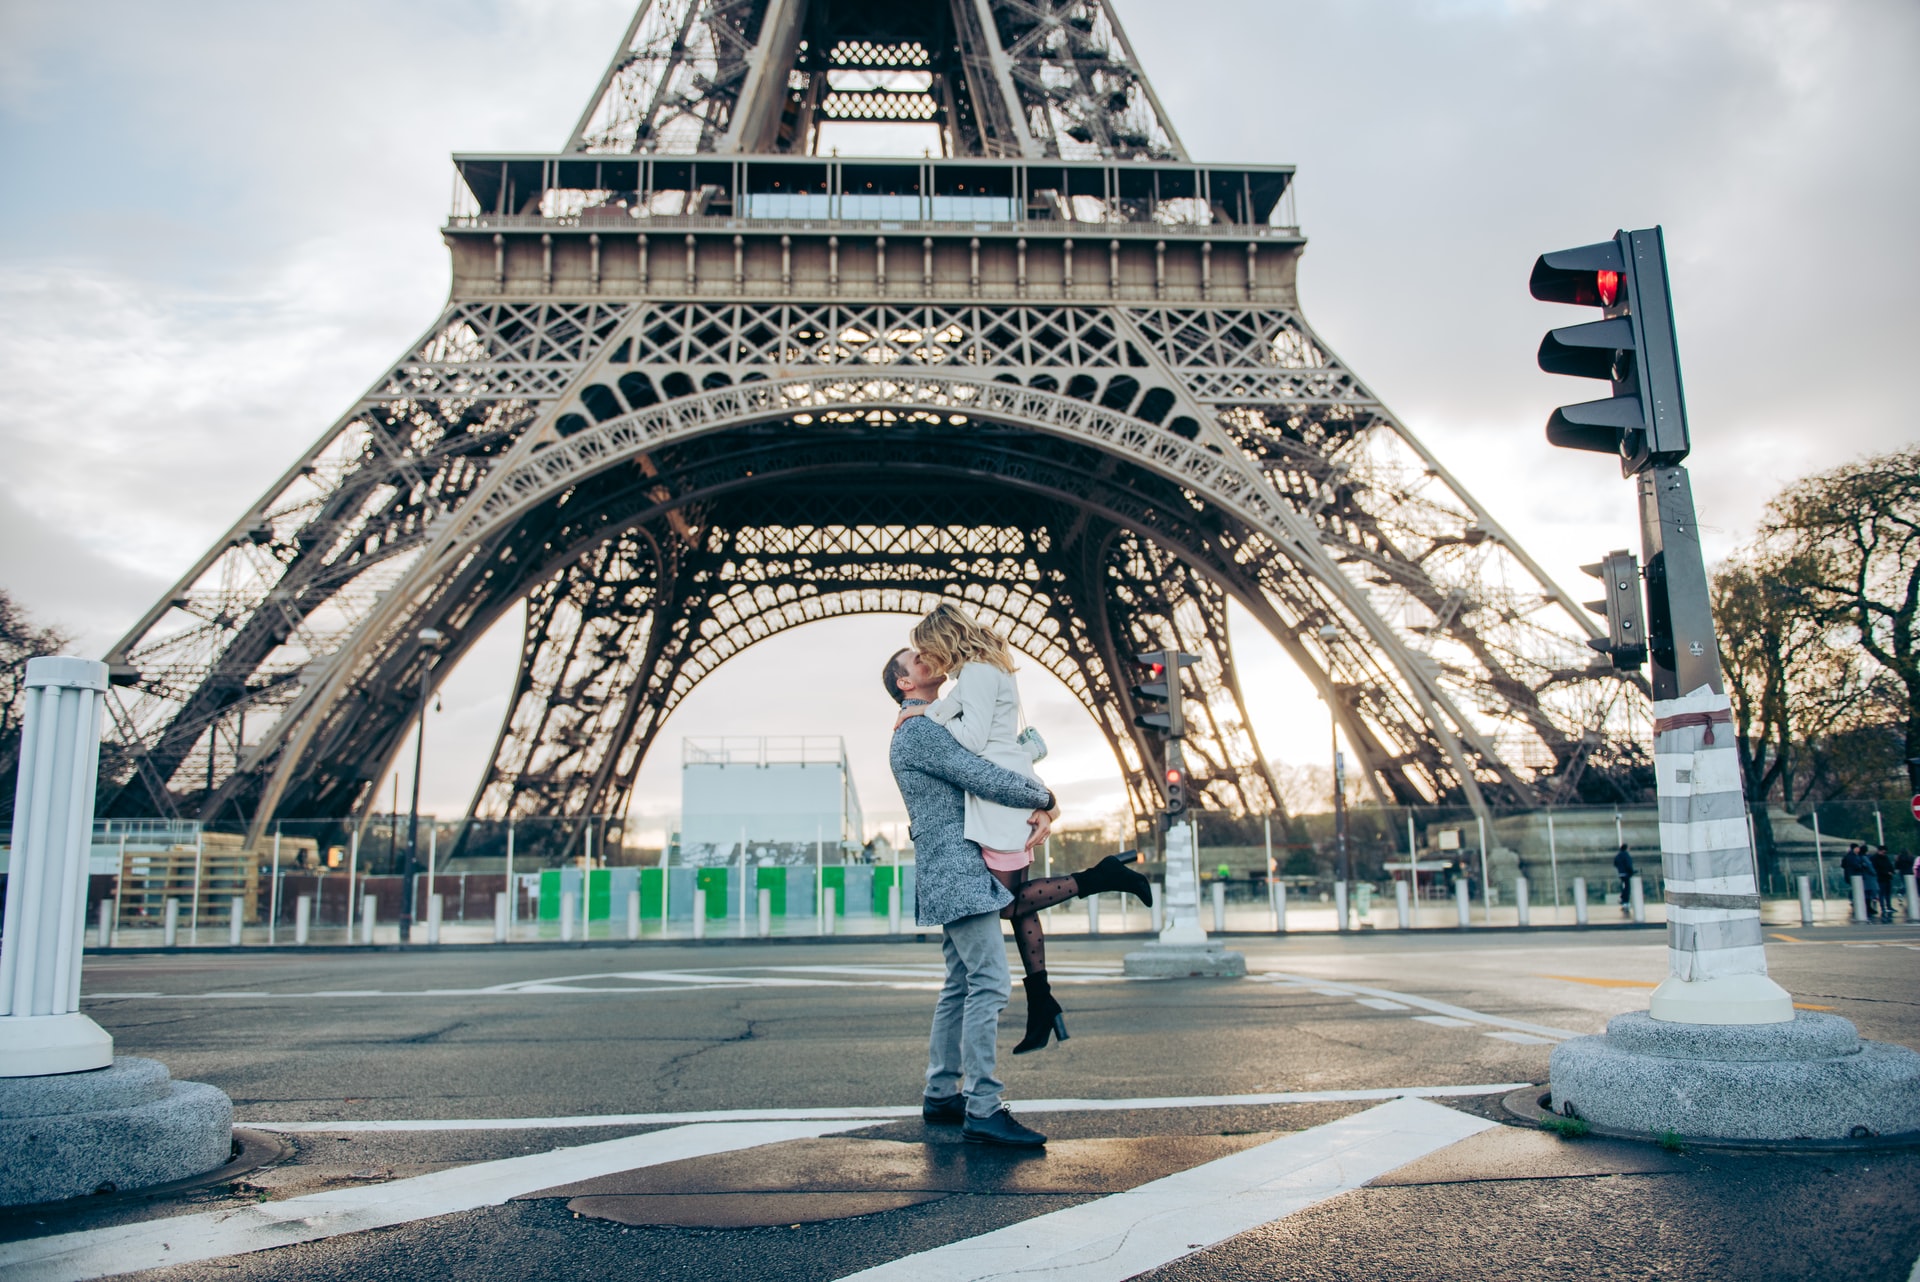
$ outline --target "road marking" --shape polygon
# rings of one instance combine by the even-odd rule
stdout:
[[[943,967],[811,965],[600,972],[543,977],[476,988],[438,988],[419,990],[208,991],[191,993],[115,992],[85,994],[83,1000],[161,999],[166,1000],[293,1000],[377,997],[414,998],[555,995],[665,994],[713,989],[770,988],[876,988],[900,991],[934,991],[944,982]],[[1051,972],[1060,983],[1132,982],[1115,967],[1083,967],[1063,966]]]
[[[1500,1030],[1483,1033],[1486,1037],[1516,1044],[1550,1044],[1551,1039],[1539,1037],[1530,1034],[1506,1030]]]
[[[1768,932],[1768,937],[1774,939],[1790,943],[1796,944],[1804,942],[1798,938],[1775,932]]]
[[[1133,1277],[1356,1188],[1382,1174],[1496,1125],[1492,1122],[1419,1100],[1400,1100],[1250,1149],[1129,1190],[851,1274],[845,1282],[935,1282],[1045,1276],[1051,1282],[1110,1282]]]
[[[752,1122],[865,1120],[873,1122],[918,1116],[919,1105],[864,1108],[807,1108],[561,1116],[555,1117],[302,1121],[238,1120],[239,1126],[281,1133],[338,1133],[558,1129]],[[1519,1083],[1371,1088],[1211,1096],[1157,1097],[1106,1100],[1061,1098],[1015,1101],[1022,1113],[1084,1112],[1251,1106],[1330,1102],[1374,1102],[1405,1098],[1467,1097],[1506,1093],[1530,1084]]]
[[[1607,988],[1635,988],[1652,989],[1658,987],[1658,982],[1623,979],[1546,974],[1542,974],[1538,977]]]
[[[1414,1021],[1441,1027],[1456,1028],[1467,1028],[1476,1026],[1470,1021],[1447,1016],[1431,1015],[1412,1016]]]
[[[0,1244],[0,1273],[13,1282],[65,1282],[204,1261],[406,1223],[505,1202],[525,1193],[627,1170],[853,1129],[859,1124],[836,1120],[689,1126],[532,1155],[466,1165],[418,1177],[197,1214]]]
[[[1507,1028],[1559,1041],[1587,1035],[1576,1031],[1493,1015],[1424,997],[1365,985],[1338,983],[1276,971],[1268,972],[1283,980],[1310,986],[1314,992],[1332,996],[1369,996],[1383,998],[1439,1014],[1448,1015],[1474,1023]]]
[[[1400,1002],[1382,998],[1359,998],[1356,1003],[1375,1010],[1384,1011],[1403,1011],[1409,1009],[1407,1005]]]

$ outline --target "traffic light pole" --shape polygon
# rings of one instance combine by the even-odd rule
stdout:
[[[1711,612],[1709,589],[1687,469],[1679,464],[1648,469],[1636,476],[1642,537],[1652,689],[1655,701],[1672,699],[1704,687],[1718,694],[1726,693]]]
[[[1742,1140],[1822,1139],[1920,1131],[1920,1056],[1909,1049],[1861,1041],[1853,1024],[1835,1015],[1795,1011],[1790,995],[1767,976],[1757,875],[1739,763],[1685,458],[1690,447],[1662,233],[1657,228],[1620,233],[1610,242],[1540,256],[1529,286],[1539,300],[1603,308],[1602,321],[1553,330],[1540,345],[1539,365],[1548,372],[1611,381],[1611,398],[1558,408],[1548,421],[1547,438],[1556,445],[1615,454],[1636,485],[1644,555],[1646,659],[1651,666],[1655,766],[1670,976],[1653,991],[1647,1011],[1615,1016],[1604,1035],[1571,1039],[1556,1047],[1549,1062],[1553,1111],[1614,1131]],[[1607,587],[1608,651],[1620,669],[1640,662],[1621,596],[1631,585],[1630,557],[1610,555],[1600,568]]]

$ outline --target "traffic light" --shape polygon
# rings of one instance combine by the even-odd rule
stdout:
[[[1555,329],[1544,337],[1537,355],[1540,368],[1547,372],[1610,381],[1613,390],[1610,398],[1559,407],[1548,421],[1547,438],[1555,446],[1617,454],[1622,460],[1622,475],[1633,475],[1651,466],[1676,464],[1689,453],[1689,439],[1661,227],[1616,233],[1614,240],[1539,256],[1531,274],[1530,291],[1535,299],[1602,308],[1602,320]]]
[[[1183,763],[1177,760],[1174,752],[1170,750],[1168,766],[1165,771],[1165,813],[1169,818],[1181,815],[1187,811],[1189,804],[1189,779]],[[1176,745],[1170,745],[1171,750]]]
[[[1165,705],[1163,711],[1148,711],[1136,716],[1133,721],[1139,727],[1160,732],[1170,739],[1178,739],[1184,736],[1184,718],[1178,669],[1198,662],[1198,656],[1172,650],[1165,650],[1136,655],[1136,661],[1144,667],[1146,680],[1131,687],[1131,692],[1137,703],[1150,708],[1156,703]]]
[[[1615,669],[1636,670],[1644,664],[1648,654],[1645,619],[1640,586],[1640,574],[1637,558],[1627,550],[1616,550],[1606,555],[1602,562],[1581,566],[1584,572],[1601,580],[1605,593],[1603,600],[1586,603],[1588,609],[1607,619],[1608,637],[1589,639],[1588,646],[1610,656]]]

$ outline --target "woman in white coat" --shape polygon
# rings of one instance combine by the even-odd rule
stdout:
[[[1025,727],[1011,649],[1004,639],[953,604],[941,603],[915,627],[911,640],[921,662],[934,672],[955,677],[954,687],[936,701],[903,709],[896,724],[920,714],[945,728],[961,746],[998,766],[1040,782],[1033,763],[1046,751],[1037,733]],[[1066,1040],[1063,1012],[1050,990],[1039,910],[1073,897],[1109,891],[1126,891],[1151,904],[1151,884],[1118,856],[1110,856],[1092,868],[1075,875],[1029,880],[1033,841],[1027,812],[968,795],[965,800],[965,838],[979,846],[989,872],[1015,895],[1002,915],[1011,919],[1024,968],[1028,1015],[1026,1036],[1013,1050],[1017,1054],[1045,1047],[1051,1035]]]

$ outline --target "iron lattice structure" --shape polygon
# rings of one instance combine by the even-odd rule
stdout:
[[[551,853],[564,853],[585,815],[625,813],[640,762],[681,699],[734,653],[781,630],[840,614],[922,611],[941,597],[966,600],[1080,697],[1112,745],[1139,818],[1156,806],[1155,747],[1132,728],[1127,656],[1170,643],[1203,656],[1189,757],[1207,805],[1246,813],[1278,810],[1278,789],[1251,729],[1227,634],[1229,601],[1273,635],[1327,700],[1380,799],[1490,807],[1604,794],[1637,765],[1628,724],[1643,696],[1590,658],[1594,624],[1309,328],[1297,305],[1289,168],[1200,165],[1186,158],[1105,0],[663,0],[643,6],[562,153],[456,156],[463,187],[447,228],[454,283],[445,313],[117,644],[107,808],[231,821],[363,815],[407,731],[426,664],[430,682],[521,602],[526,620],[516,687],[471,815],[572,817]],[[865,161],[818,154],[823,126],[842,120],[920,122],[937,132],[939,155]],[[450,639],[436,654],[416,642],[429,625]]]

